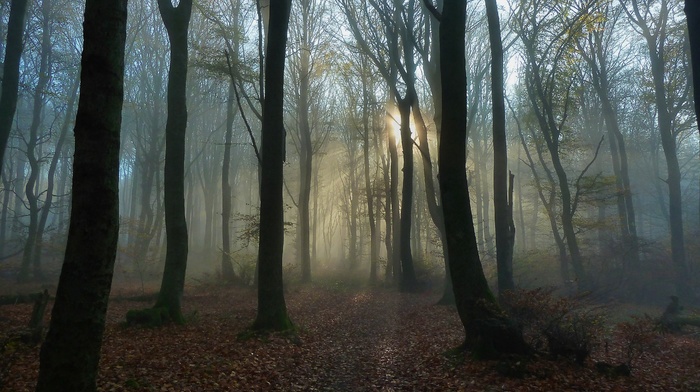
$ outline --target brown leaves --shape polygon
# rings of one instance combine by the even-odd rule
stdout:
[[[287,335],[276,334],[240,340],[236,336],[251,324],[255,315],[255,291],[241,289],[212,289],[208,291],[192,291],[184,298],[185,314],[190,314],[190,322],[183,326],[167,325],[160,328],[125,328],[118,323],[134,302],[113,300],[110,305],[98,381],[99,391],[314,391],[515,390],[662,390],[666,391],[696,389],[700,387],[700,341],[691,337],[664,336],[661,350],[643,352],[635,361],[632,377],[611,379],[600,374],[594,369],[593,360],[606,360],[614,364],[624,357],[624,341],[611,340],[607,356],[600,348],[583,368],[568,361],[538,358],[516,365],[523,368],[523,378],[511,378],[500,375],[496,370],[499,362],[456,361],[447,358],[441,353],[461,343],[463,330],[455,311],[448,307],[434,305],[438,298],[424,295],[402,294],[386,290],[347,292],[305,287],[288,289],[287,300],[290,315],[299,329],[297,340]],[[38,348],[25,347],[15,348],[8,377],[1,391],[33,391],[38,369]],[[30,305],[0,306],[0,319],[7,328],[25,324],[31,311]]]

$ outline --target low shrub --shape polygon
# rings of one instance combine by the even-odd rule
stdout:
[[[586,304],[582,299],[558,297],[554,295],[555,288],[540,288],[532,290],[518,290],[507,293],[501,299],[502,304],[514,321],[518,323],[522,329],[526,341],[536,350],[546,351],[553,356],[569,357],[579,364],[583,364],[595,346],[599,344],[603,332],[604,316],[600,309]]]

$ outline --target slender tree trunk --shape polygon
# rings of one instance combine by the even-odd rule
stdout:
[[[164,201],[167,244],[165,264],[161,286],[155,308],[166,308],[171,319],[177,323],[183,323],[181,300],[183,294],[188,252],[188,235],[185,214],[185,202],[184,179],[186,132],[187,124],[186,90],[188,51],[187,36],[193,0],[181,0],[175,8],[169,0],[158,0],[159,9],[168,34],[170,45],[170,67],[168,77],[168,93],[167,97],[168,115],[166,126],[166,146],[164,178]]]
[[[449,262],[442,206],[438,201],[440,197],[436,188],[433,175],[433,166],[429,146],[427,134],[427,129],[419,105],[418,99],[416,97],[412,108],[416,130],[419,142],[419,148],[422,159],[425,188],[426,199],[430,216],[433,223],[437,229],[443,253],[446,274],[442,297],[438,302],[439,304],[448,305],[454,304],[454,297],[449,270]]]
[[[269,8],[269,27],[267,36],[265,72],[265,96],[263,108],[262,133],[262,155],[260,197],[260,228],[258,262],[259,279],[258,286],[258,310],[256,319],[252,327],[258,330],[283,330],[291,328],[292,324],[288,316],[284,297],[282,260],[284,243],[283,211],[283,164],[285,157],[284,100],[284,71],[287,37],[291,0],[271,0]]]
[[[301,45],[299,56],[299,93],[297,105],[298,129],[299,134],[300,174],[300,183],[298,203],[298,226],[299,256],[302,273],[301,282],[311,282],[310,229],[310,210],[309,210],[312,180],[313,157],[313,149],[311,137],[311,126],[309,120],[309,113],[311,109],[310,95],[312,66],[310,55],[311,51],[309,26],[310,8],[311,4],[310,0],[305,0],[300,3],[302,20]]]
[[[370,134],[371,130],[369,101],[370,97],[368,82],[368,63],[363,56],[361,82],[362,80],[362,119],[363,141],[364,174],[365,182],[365,189],[367,204],[368,220],[370,232],[370,284],[375,284],[377,280],[377,270],[379,254],[379,247],[375,214],[373,188],[370,173]]]
[[[2,83],[0,98],[0,173],[2,170],[5,151],[7,146],[17,105],[19,80],[19,69],[21,57],[23,49],[23,39],[25,24],[25,18],[27,11],[28,0],[11,0],[9,20],[7,26],[7,39],[3,66]]]
[[[492,59],[491,66],[491,78],[493,130],[494,165],[493,175],[494,199],[494,207],[498,279],[498,288],[499,296],[515,287],[513,279],[513,257],[514,233],[511,229],[512,225],[512,203],[508,204],[508,194],[507,149],[503,70],[503,51],[499,16],[496,0],[485,0]]]
[[[3,192],[3,199],[2,210],[0,214],[0,245],[4,251],[0,255],[0,256],[4,256],[8,249],[7,244],[7,230],[9,225],[8,222],[9,209],[10,197],[11,193],[10,191],[12,183],[10,179],[10,175],[5,175],[5,172],[2,172],[2,183],[4,191]],[[7,169],[7,172],[11,173],[12,167],[5,164],[5,169]]]
[[[35,243],[34,256],[36,258],[40,257],[40,253],[42,248],[44,232],[47,225],[48,217],[52,207],[54,191],[55,175],[71,122],[72,118],[79,85],[79,78],[77,75],[72,86],[71,91],[67,105],[65,115],[58,139],[55,146],[54,154],[50,163],[47,175],[47,185],[45,201],[40,213]]]
[[[391,128],[387,128],[390,170],[390,196],[391,216],[392,236],[391,234],[392,248],[391,259],[393,284],[399,284],[402,275],[401,262],[400,210],[398,194],[398,154],[396,142],[394,134]]]
[[[411,136],[410,123],[410,114],[412,102],[405,100],[400,100],[398,104],[401,122],[400,127],[401,142],[403,154],[403,177],[400,220],[400,246],[401,272],[400,289],[403,291],[414,291],[417,285],[411,249],[411,220],[413,197],[413,175],[414,171],[413,160],[413,141]]]
[[[37,149],[39,141],[39,136],[38,132],[41,125],[42,113],[45,104],[44,99],[51,72],[51,51],[50,28],[50,18],[51,4],[50,0],[42,0],[42,40],[40,56],[40,66],[37,84],[34,91],[33,109],[27,144],[27,157],[30,167],[30,173],[25,188],[26,201],[29,207],[29,216],[30,220],[21,269],[18,280],[26,282],[29,278],[29,270],[31,264],[34,281],[42,278],[40,254],[41,249],[37,246],[39,227],[39,216],[40,212],[39,197],[36,192],[41,170],[39,158],[41,154]]]
[[[234,81],[229,82],[229,92],[228,96],[226,130],[222,171],[222,257],[221,261],[222,277],[224,281],[229,282],[233,281],[235,277],[231,256],[230,237],[231,206],[232,192],[230,182],[230,172],[231,150],[234,116]]]
[[[652,73],[657,111],[657,117],[660,136],[667,167],[667,182],[669,193],[669,218],[671,233],[671,241],[672,257],[675,269],[678,294],[685,297],[693,297],[691,286],[689,269],[686,263],[682,210],[682,198],[680,166],[678,161],[676,143],[672,128],[672,121],[666,100],[666,90],[664,78],[664,60],[656,51],[655,43],[648,39],[648,44],[650,52]]]
[[[392,186],[390,169],[391,163],[387,162],[386,155],[382,153],[381,158],[384,183],[384,205],[385,235],[384,237],[387,256],[387,261],[385,271],[385,280],[387,283],[393,280],[394,263],[393,240],[392,230],[393,226],[393,219],[392,192],[391,193]],[[387,112],[385,118],[385,124],[383,131],[387,138],[387,145],[393,142],[392,130],[389,124],[390,120]],[[380,147],[376,146],[377,150]]]
[[[124,51],[125,45],[127,5],[125,0],[86,0],[80,96],[75,128],[75,147],[71,220],[66,251],[47,336],[40,353],[40,366],[36,392],[60,391],[95,391],[100,351],[117,247],[119,224],[119,199],[118,195],[121,112],[123,99]]]

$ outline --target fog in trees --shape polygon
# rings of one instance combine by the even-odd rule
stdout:
[[[248,322],[257,330],[295,330],[285,299],[291,287],[347,286],[353,289],[435,294],[435,301],[456,310],[465,332],[464,347],[490,353],[507,351],[498,341],[506,338],[513,351],[528,352],[500,308],[513,290],[549,288],[556,297],[593,296],[596,300],[664,306],[671,295],[690,305],[700,302],[700,248],[694,240],[700,233],[700,134],[698,130],[698,7],[693,1],[667,0],[349,0],[173,1],[129,1],[124,46],[123,105],[118,130],[118,237],[114,259],[114,285],[160,296],[149,298],[155,308],[130,312],[129,320],[187,323],[181,306],[197,286],[206,284],[257,289],[257,318]],[[85,211],[85,162],[81,162],[81,104],[104,85],[85,76],[85,53],[89,53],[85,9],[64,0],[0,1],[0,56],[3,60],[0,112],[0,280],[27,290],[59,288],[54,316],[67,295],[56,284],[76,266],[75,220],[114,211]],[[41,355],[49,362],[56,337],[53,333]],[[486,318],[499,333],[485,334],[479,320]],[[110,254],[99,256],[103,268],[111,269]],[[102,296],[111,285],[101,282],[94,292]]]

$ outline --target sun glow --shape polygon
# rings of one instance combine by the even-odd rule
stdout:
[[[398,113],[389,113],[388,119],[389,123],[389,127],[392,133],[392,135],[396,144],[399,144],[401,141],[400,117]],[[410,120],[409,126],[411,134],[411,138],[415,140],[417,135],[415,125],[412,117]]]

